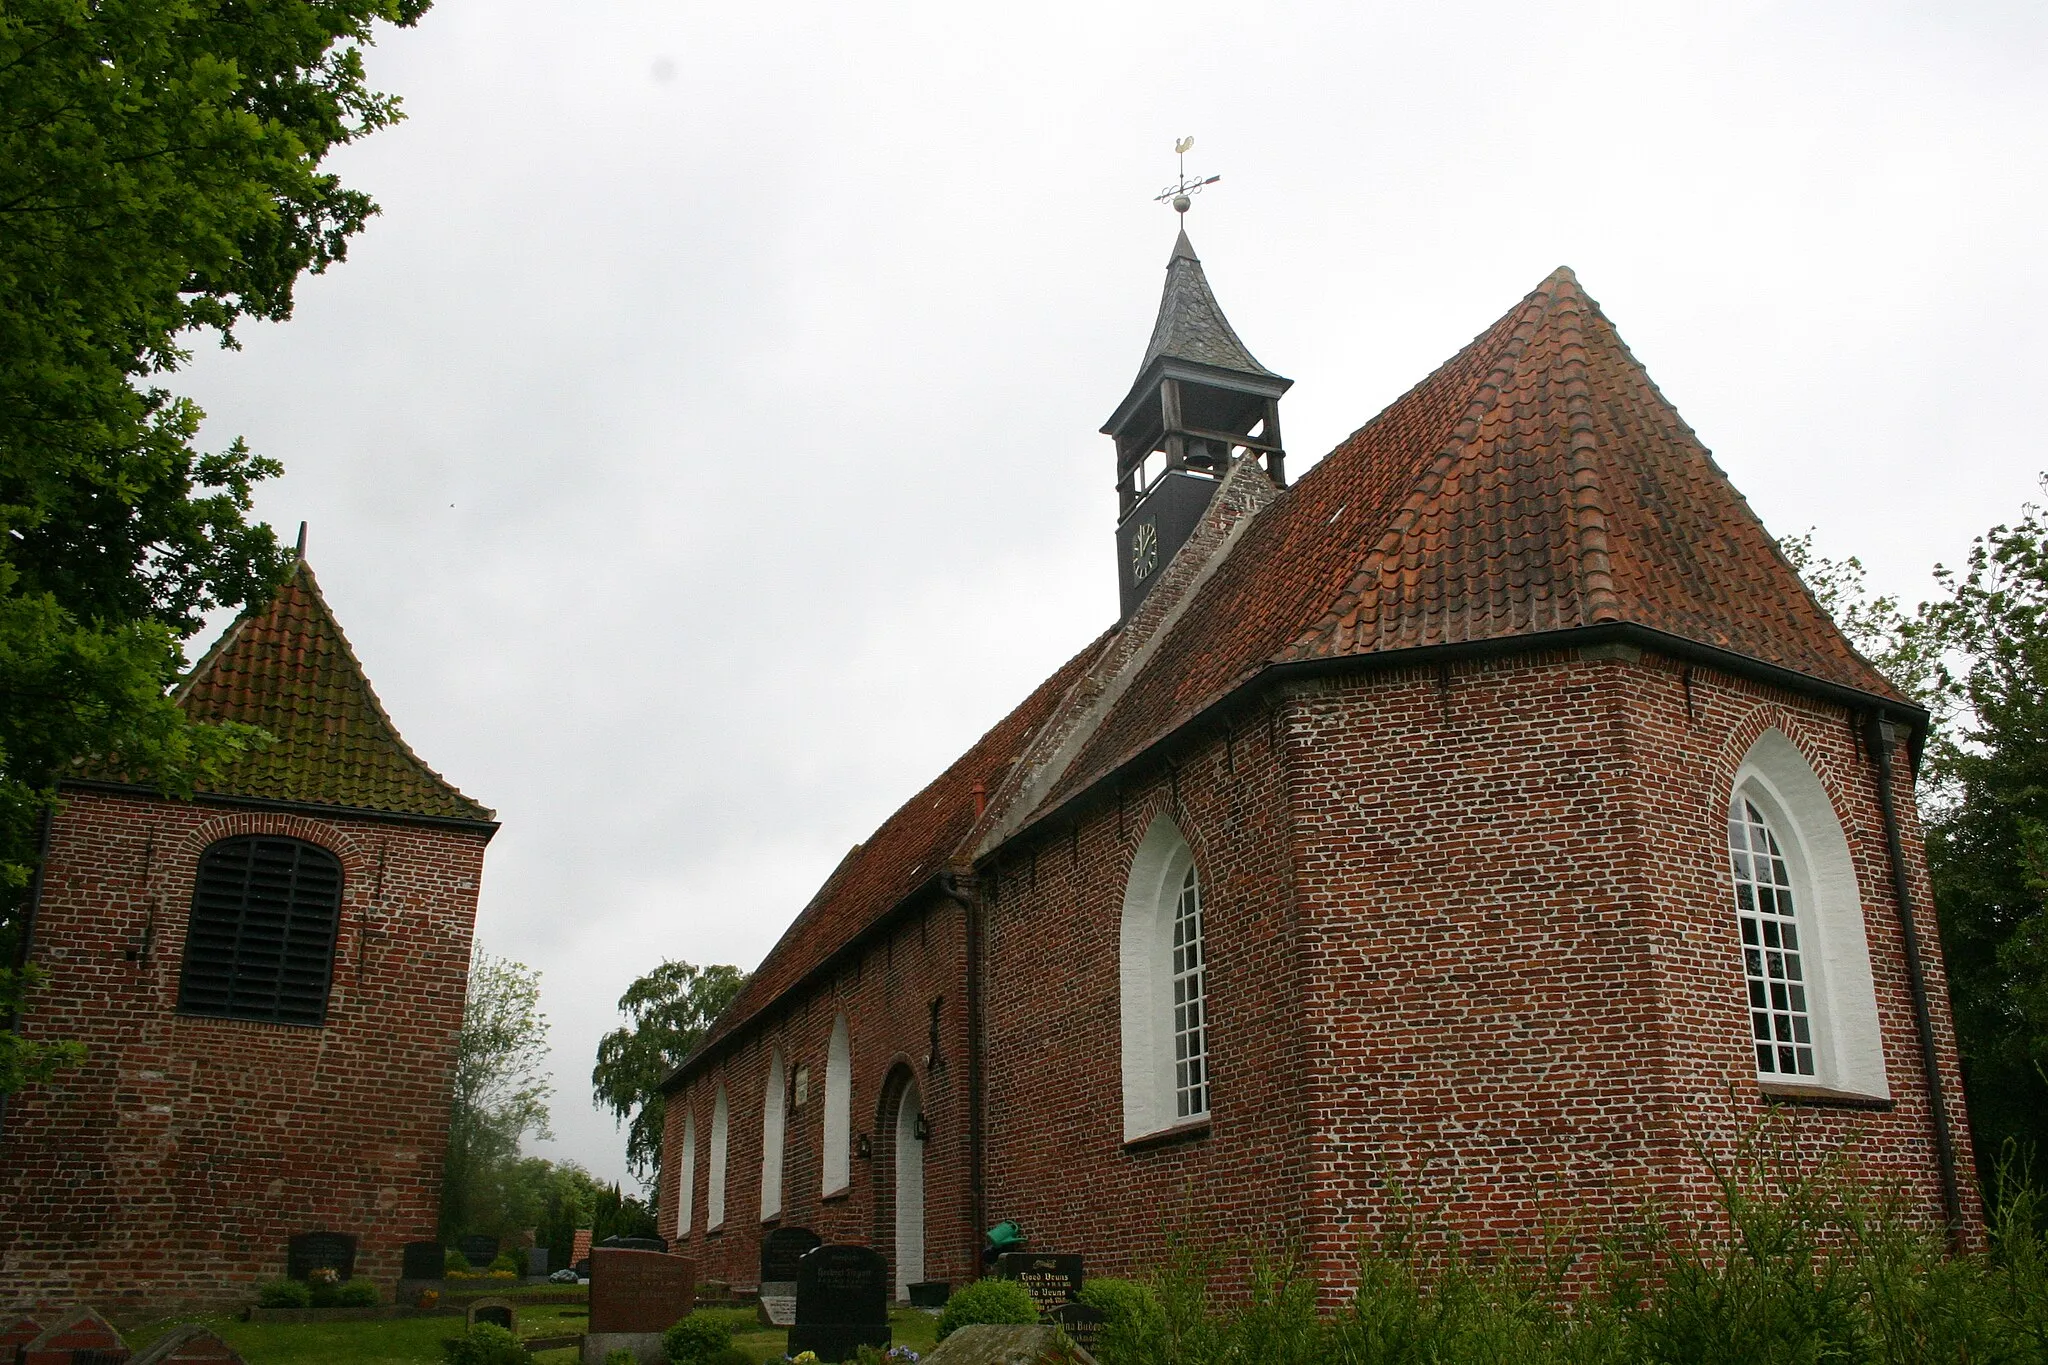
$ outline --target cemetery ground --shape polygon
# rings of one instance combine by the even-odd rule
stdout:
[[[443,1361],[442,1340],[462,1335],[463,1319],[451,1316],[317,1323],[251,1323],[235,1315],[197,1316],[186,1315],[146,1324],[124,1333],[128,1342],[137,1351],[180,1322],[202,1321],[238,1351],[249,1365],[318,1365],[346,1361],[353,1365],[439,1365]],[[704,1310],[725,1320],[734,1332],[734,1345],[755,1361],[780,1360],[786,1348],[786,1330],[761,1326],[752,1305],[742,1308]],[[587,1324],[587,1306],[551,1304],[520,1308],[519,1322],[521,1338],[557,1336],[583,1332]],[[936,1318],[917,1309],[895,1309],[890,1313],[894,1342],[909,1345],[921,1354],[936,1344]],[[533,1353],[534,1365],[571,1365],[579,1359],[576,1349],[567,1347]]]

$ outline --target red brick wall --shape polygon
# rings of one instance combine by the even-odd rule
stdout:
[[[283,1275],[289,1236],[324,1228],[358,1235],[357,1275],[395,1280],[403,1242],[435,1236],[455,1036],[460,1024],[486,834],[482,831],[218,807],[74,790],[54,823],[31,959],[51,975],[22,1022],[27,1036],[82,1039],[90,1050],[86,1064],[11,1099],[0,1136],[0,1304],[50,1300],[115,1305],[245,1300],[256,1282]],[[246,832],[297,836],[335,852],[344,867],[343,911],[325,1027],[313,1028],[180,1016],[174,1010],[197,857],[214,840]],[[147,964],[131,961],[153,912],[156,931]]]
[[[981,1243],[970,1225],[967,1177],[967,1083],[964,912],[948,898],[930,892],[828,981],[794,994],[667,1100],[660,1231],[698,1260],[700,1278],[750,1286],[758,1282],[761,1240],[766,1230],[778,1225],[808,1227],[829,1243],[855,1243],[879,1248],[895,1268],[894,1123],[903,1076],[915,1077],[930,1132],[924,1163],[925,1265],[929,1279],[969,1280]],[[835,1017],[842,1011],[848,1018],[852,1084],[850,1133],[870,1137],[872,1156],[851,1158],[847,1193],[823,1198],[823,1139],[827,1054]],[[784,1052],[786,1093],[792,1100],[797,1066],[809,1067],[809,1100],[787,1108],[782,1215],[765,1223],[760,1216],[763,1107],[771,1054],[778,1046]],[[725,1220],[719,1232],[707,1232],[713,1098],[722,1079],[730,1108]],[[677,1236],[684,1113],[695,1112],[693,1227]],[[942,998],[940,1057],[931,1060],[929,1002]]]
[[[1784,1159],[1808,1164],[1846,1146],[1870,1182],[1936,1219],[1942,1202],[1872,765],[1841,706],[1624,650],[1614,658],[1556,654],[1292,683],[1253,701],[1061,826],[1006,845],[980,867],[986,917],[986,1221],[1021,1220],[1036,1250],[1084,1253],[1092,1273],[1128,1273],[1156,1257],[1176,1229],[1218,1249],[1300,1247],[1335,1295],[1348,1286],[1359,1239],[1421,1212],[1483,1256],[1561,1228],[1590,1238],[1617,1230],[1656,1197],[1679,1211],[1700,1209],[1712,1194],[1701,1146],[1726,1157],[1769,1111],[1752,1070],[1724,818],[1736,769],[1754,739],[1774,725],[1800,746],[1829,792],[1848,839],[1863,902],[1892,1105],[1888,1109],[1808,1102],[1785,1110]],[[1161,1144],[1123,1144],[1118,952],[1124,881],[1150,820],[1167,810],[1193,846],[1204,884],[1213,1093],[1208,1130]],[[963,971],[958,911],[936,901],[926,928],[901,927],[832,988],[853,1021],[856,1131],[876,1131],[876,1090],[891,1060],[921,1056],[925,1000],[944,992],[953,1039]],[[847,1203],[816,1209],[816,1130],[832,1010],[822,995],[795,1000],[769,1034],[813,1068],[813,1104],[790,1129],[788,1220],[887,1249],[886,1171],[857,1160]],[[733,1115],[727,1232],[690,1242],[714,1278],[755,1279],[763,1036],[722,1060]],[[1934,918],[1909,789],[1898,794],[1963,1183],[1975,1191]],[[965,1207],[962,1069],[923,1081],[936,1132],[928,1182],[934,1248],[951,1207]],[[704,1220],[712,1090],[702,1076],[689,1089],[697,1111],[696,1223]],[[960,1244],[931,1257],[934,1277],[964,1278],[975,1246],[964,1219]],[[668,1116],[671,1163],[681,1152],[681,1104]]]

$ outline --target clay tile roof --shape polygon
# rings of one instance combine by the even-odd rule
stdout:
[[[992,792],[1040,726],[1044,724],[1101,649],[1105,635],[1066,663],[929,785],[897,810],[864,842],[851,851],[781,937],[693,1054],[694,1061],[827,961],[953,861],[976,824],[975,782]]]
[[[1153,334],[1140,367],[1140,373],[1161,357],[1195,362],[1242,373],[1267,376],[1274,375],[1250,355],[1217,304],[1202,267],[1183,228],[1179,235],[1169,266]]]
[[[1899,693],[1858,654],[1807,592],[1762,525],[1569,269],[1560,269],[1480,336],[1339,446],[1256,519],[1042,804],[1060,802],[1269,664],[1510,637],[1619,621],[1636,623],[1868,693],[1898,699]]]
[[[205,793],[310,803],[488,823],[495,813],[465,795],[425,764],[398,734],[319,589],[312,571],[302,558],[291,577],[270,602],[247,610],[209,651],[176,692],[180,706],[197,720],[242,722],[262,727],[276,737],[276,744],[241,757]]]

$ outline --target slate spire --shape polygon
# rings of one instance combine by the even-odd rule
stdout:
[[[1159,312],[1141,367],[1141,375],[1156,359],[1167,357],[1247,375],[1278,378],[1251,355],[1221,311],[1207,280],[1200,260],[1182,226],[1169,262]]]

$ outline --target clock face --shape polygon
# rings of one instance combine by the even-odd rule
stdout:
[[[1158,538],[1154,521],[1148,519],[1140,524],[1133,535],[1131,543],[1131,571],[1133,584],[1141,583],[1157,568],[1158,554]]]

